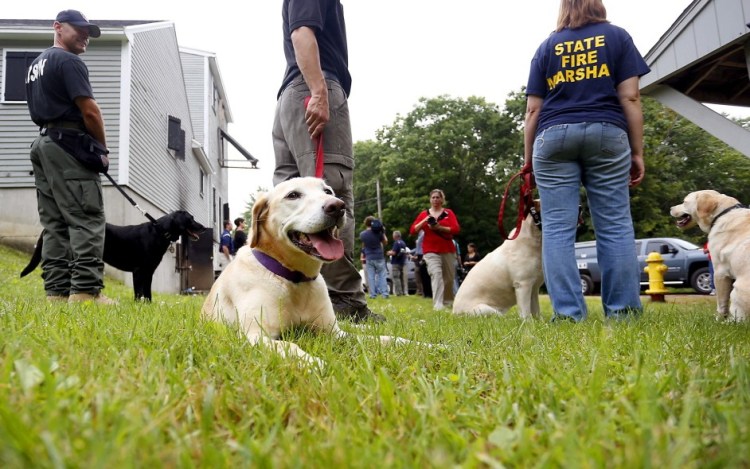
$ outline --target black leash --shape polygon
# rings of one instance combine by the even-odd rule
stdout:
[[[156,220],[148,213],[143,209],[123,190],[114,180],[108,173],[103,173],[120,193],[137,209],[147,218],[154,224],[156,224]]]
[[[721,212],[713,219],[711,224],[711,228],[713,228],[714,224],[718,221],[718,219],[727,213],[735,209],[744,208],[750,208],[744,204],[738,203],[726,209]]]

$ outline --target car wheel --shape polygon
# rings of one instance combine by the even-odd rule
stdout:
[[[690,286],[697,292],[701,294],[709,294],[711,290],[711,281],[710,272],[707,266],[696,270],[692,275],[690,281]]]
[[[580,274],[581,282],[581,287],[583,295],[590,295],[594,293],[594,283],[591,277],[585,274]]]

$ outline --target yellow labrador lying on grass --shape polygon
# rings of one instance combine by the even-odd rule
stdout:
[[[736,321],[745,320],[750,317],[750,210],[736,199],[712,190],[703,190],[687,194],[683,203],[672,207],[670,211],[671,215],[678,219],[677,224],[681,229],[687,229],[697,225],[708,234],[708,242],[714,269],[714,279],[717,303],[717,320],[732,319]]]
[[[520,316],[525,319],[531,317],[540,318],[538,292],[543,280],[541,253],[542,237],[541,230],[537,227],[530,213],[522,223],[518,237],[512,241],[508,240],[485,257],[471,269],[458,291],[453,306],[453,313],[484,314],[505,314],[514,304],[518,303]],[[534,201],[538,212],[539,208],[538,201]]]
[[[293,327],[304,326],[340,337],[348,335],[338,326],[324,280],[319,274],[323,263],[341,258],[344,254],[344,243],[336,237],[337,230],[343,226],[345,219],[345,205],[321,179],[309,177],[288,180],[275,187],[271,192],[260,197],[254,204],[249,244],[239,250],[234,260],[228,265],[214,284],[203,305],[202,312],[206,317],[237,325],[252,344],[262,343],[284,356],[294,355],[310,363],[323,364],[320,360],[306,353],[294,343],[277,340],[283,331]],[[409,343],[407,339],[380,335],[381,342]]]

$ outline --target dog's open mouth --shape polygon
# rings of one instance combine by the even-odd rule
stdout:
[[[333,261],[341,258],[344,254],[344,246],[342,241],[336,237],[337,227],[332,227],[317,233],[304,233],[296,231],[289,231],[288,236],[292,243],[298,248],[309,255],[320,259],[324,261]]]
[[[189,236],[192,241],[198,241],[200,238],[200,233],[197,233],[190,230],[186,230]]]
[[[676,223],[679,228],[684,228],[689,225],[692,221],[692,217],[688,214],[684,213],[678,218]]]

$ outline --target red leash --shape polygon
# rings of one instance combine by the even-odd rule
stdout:
[[[504,239],[513,240],[519,235],[521,227],[523,221],[529,213],[533,214],[536,222],[538,216],[534,207],[532,191],[536,186],[531,165],[525,165],[521,170],[512,177],[506,186],[502,200],[498,218],[498,226],[500,233]],[[510,187],[514,180],[520,177],[522,178],[522,183],[520,187],[519,200],[519,208],[515,232],[512,238],[507,236],[503,226],[503,221],[506,201],[509,193]]]
[[[315,140],[316,147],[315,168],[315,177],[322,179],[324,170],[324,161],[323,138],[322,132]],[[307,96],[304,101],[304,106],[306,110],[312,96]]]

